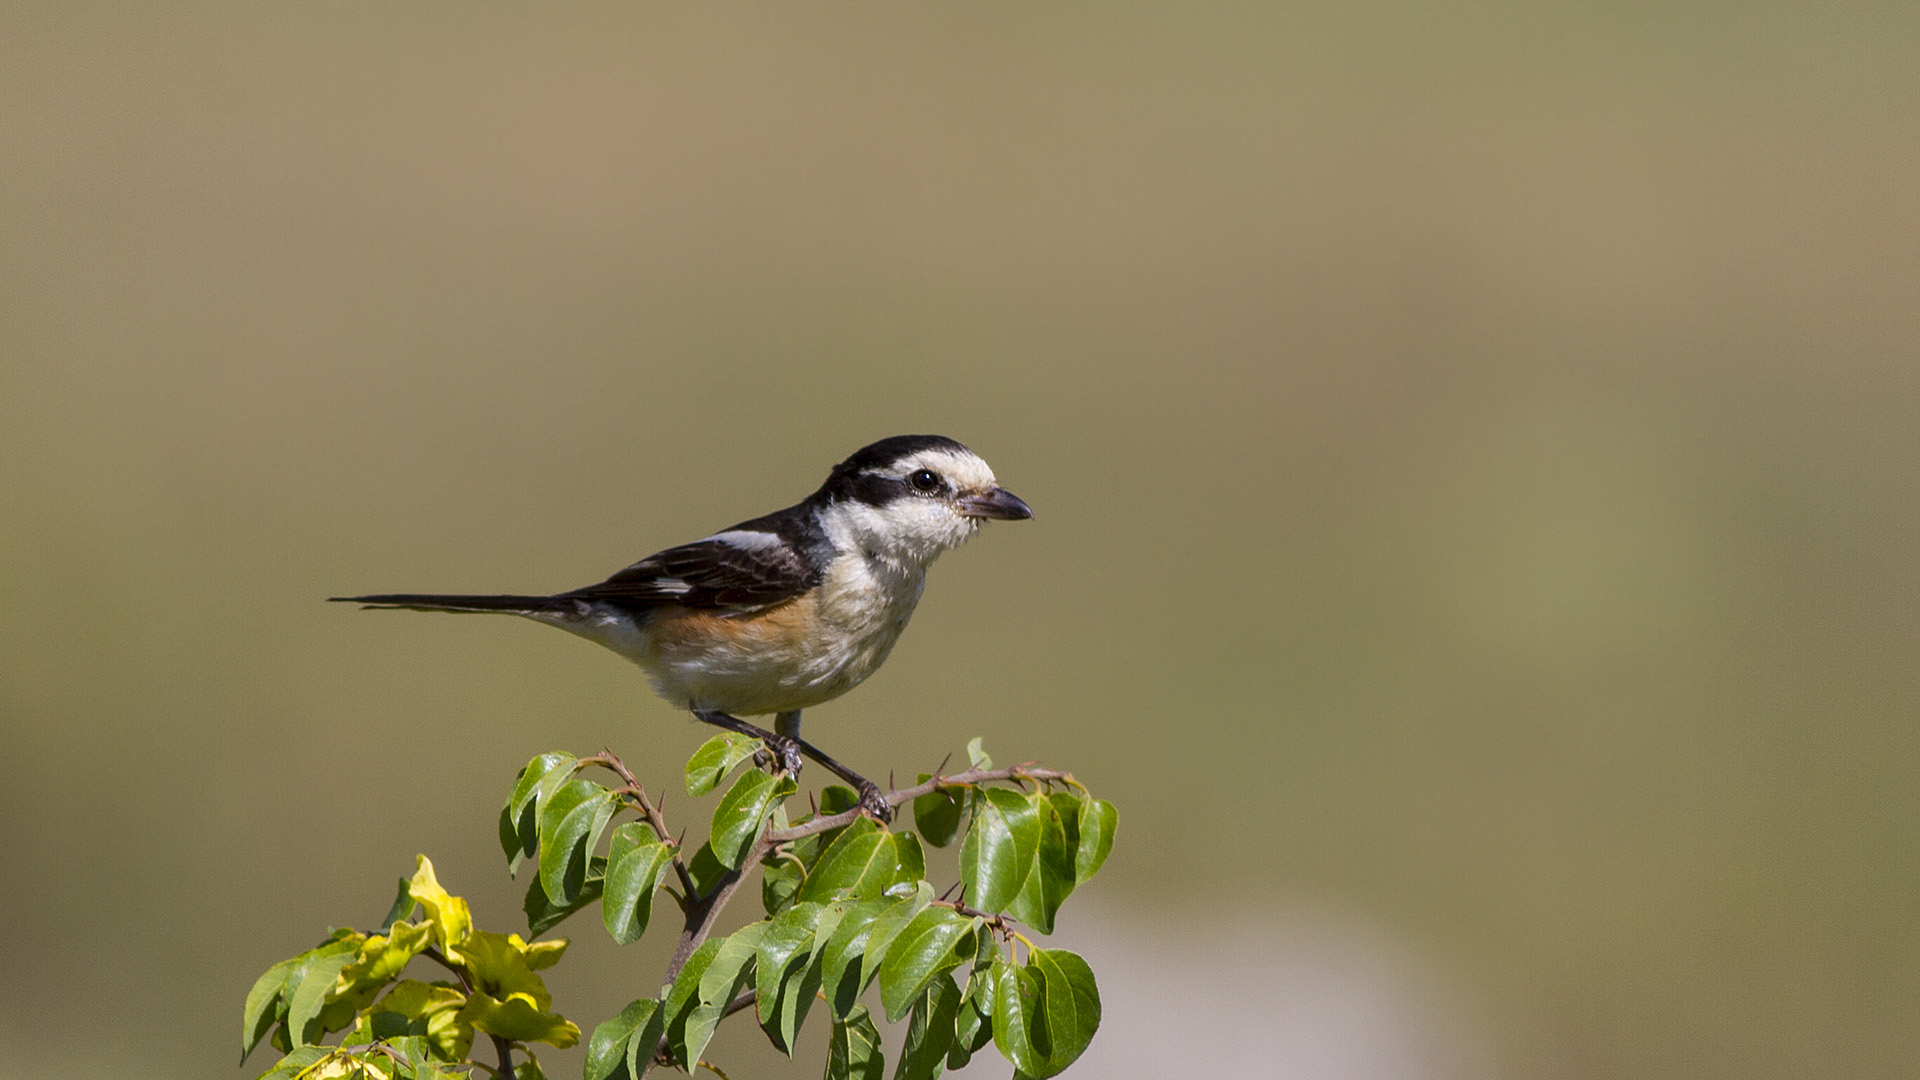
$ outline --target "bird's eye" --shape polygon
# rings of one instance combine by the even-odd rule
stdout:
[[[941,486],[941,480],[938,474],[928,469],[921,469],[912,473],[908,478],[910,485],[917,491],[923,493],[931,493],[939,490]]]

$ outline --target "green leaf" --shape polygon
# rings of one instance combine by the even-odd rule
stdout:
[[[887,909],[902,902],[895,899],[884,898],[856,903],[845,910],[820,953],[821,985],[827,1001],[836,1018],[848,1015],[864,986],[862,979],[862,959],[868,936],[876,919]]]
[[[411,895],[411,881],[403,876],[398,881],[397,895],[385,917],[380,924],[380,930],[384,932],[391,928],[395,923],[409,918],[418,907],[418,903]]]
[[[990,769],[994,766],[992,760],[984,751],[982,737],[974,737],[967,745],[967,753],[972,767],[978,769]]]
[[[662,997],[661,1011],[665,1018],[665,1030],[669,1048],[682,1068],[690,1072],[694,1062],[686,1057],[687,1027],[693,1013],[700,1003],[698,993],[702,978],[721,947],[721,939],[710,939],[698,947],[688,958]]]
[[[797,788],[794,779],[784,776],[776,777],[756,769],[744,772],[722,799],[713,816],[709,841],[722,864],[730,868],[740,867],[760,834],[763,824],[774,806]]]
[[[1001,913],[1020,894],[1037,861],[1041,830],[1040,818],[1031,800],[1016,792],[1001,788],[981,788],[973,792],[971,823],[960,854],[961,874],[967,904],[990,914]]]
[[[889,891],[893,891],[896,886],[921,883],[926,878],[924,851],[918,836],[910,832],[894,834],[896,865]]]
[[[672,864],[673,849],[660,841],[651,826],[638,822],[626,822],[614,829],[610,844],[602,907],[604,927],[617,944],[626,945],[642,936],[648,924],[654,893]]]
[[[1078,840],[1076,856],[1076,881],[1083,882],[1089,880],[1099,869],[1112,849],[1117,822],[1117,811],[1113,805],[1103,800],[1089,799],[1081,805],[1078,823]]]
[[[992,1015],[979,1013],[970,997],[963,1000],[956,1014],[954,1036],[947,1055],[946,1064],[949,1069],[958,1070],[965,1067],[970,1061],[973,1054],[992,1041]]]
[[[1043,994],[1040,1015],[1048,1035],[1047,1072],[1026,1071],[1036,1078],[1053,1075],[1067,1068],[1083,1053],[1100,1025],[1101,1009],[1097,986],[1090,968],[1078,954],[1066,950],[1034,949],[1029,954],[1027,966],[1041,973]]]
[[[993,1040],[993,1025],[995,972],[994,963],[1001,955],[990,930],[983,925],[978,932],[975,960],[968,980],[963,1003],[957,1014],[955,1040],[948,1056],[948,1068],[957,1070],[967,1065],[973,1055]]]
[[[791,1057],[796,1036],[818,984],[818,968],[813,962],[812,946],[823,906],[812,902],[796,904],[772,919],[760,938],[755,964],[756,1015],[774,1046]],[[811,971],[813,989],[805,989]]]
[[[539,876],[535,875],[531,880],[523,904],[523,911],[527,917],[530,933],[537,935],[557,925],[576,912],[600,898],[603,889],[606,861],[603,857],[595,856],[590,860],[586,877],[573,901],[565,904],[556,904],[545,892]]]
[[[624,1067],[631,1080],[639,1080],[652,1065],[654,1051],[663,1038],[667,1016],[661,1002],[651,999],[641,999],[628,1007],[636,1010],[638,1018],[624,1050]]]
[[[697,1003],[688,1014],[684,1025],[680,1051],[688,1062],[697,1063],[715,1028],[723,1017],[728,1004],[750,979],[759,941],[767,928],[767,922],[758,922],[744,927],[724,939],[701,975],[697,991]]]
[[[686,865],[696,895],[701,897],[710,896],[733,871],[720,862],[710,843],[703,843]]]
[[[805,879],[806,869],[800,859],[789,851],[774,851],[762,860],[762,895],[763,907],[769,916],[779,915],[792,906]]]
[[[561,903],[570,903],[576,899],[585,879],[589,857],[600,835],[617,807],[617,800],[608,789],[592,781],[576,780],[568,783],[551,798],[541,814],[540,828],[539,873],[543,888],[549,897]]]
[[[994,1043],[1022,1075],[1038,1080],[1055,1075],[1074,1063],[1090,1042],[1100,1022],[1100,1004],[1092,973],[1079,955],[1063,950],[1032,949],[1026,964],[1017,968],[996,953],[993,966],[996,974],[994,1018]]]
[[[516,1047],[525,1058],[514,1065],[516,1080],[548,1080],[537,1059],[532,1052],[530,1047],[523,1045]]]
[[[423,1067],[432,1068],[432,1054],[429,1041],[423,1036],[385,1034],[375,1036],[386,1043],[387,1047],[409,1065],[417,1069]],[[390,1014],[381,1014],[390,1019],[398,1019]]]
[[[865,944],[857,993],[861,993],[872,983],[895,940],[913,919],[920,915],[933,900],[933,892],[930,884],[920,881],[912,894],[908,895],[884,910],[874,921]]]
[[[290,973],[296,962],[295,958],[278,962],[260,976],[247,995],[243,1016],[242,1064],[277,1021],[278,1008]]]
[[[891,886],[904,879],[917,880],[924,872],[924,860],[917,841],[907,837],[905,843],[869,818],[861,818],[850,825],[821,856],[797,895],[802,900],[825,902],[844,897],[866,900],[881,897]]]
[[[517,870],[525,854],[521,837],[510,807],[503,805],[497,821],[497,833],[499,842],[504,853],[508,860],[510,877],[517,877]]]
[[[927,843],[935,847],[946,847],[957,833],[962,817],[966,788],[940,788],[915,798],[913,805],[914,818],[920,835]],[[921,774],[920,783],[930,779],[930,774]]]
[[[359,941],[355,937],[335,941],[295,958],[295,967],[289,971],[286,988],[288,1004],[286,1029],[296,1046],[314,1043],[325,1033],[326,1027],[315,1024],[341,970],[356,960]]]
[[[1052,932],[1057,911],[1076,884],[1076,848],[1070,839],[1055,801],[1044,794],[1036,792],[1030,799],[1040,823],[1040,842],[1037,860],[1022,889],[1006,910],[1009,915],[1045,934]],[[1076,833],[1078,806],[1069,808],[1076,814]]]
[[[550,752],[536,757],[520,770],[513,788],[503,808],[501,838],[503,850],[510,860],[510,872],[516,868],[520,858],[534,854],[538,842],[537,807],[544,784],[552,778],[556,787],[574,772],[577,761],[573,755],[557,752]],[[509,826],[514,834],[511,842],[508,837]]]
[[[879,980],[885,1013],[889,1021],[896,1021],[911,1007],[928,985],[946,974],[971,958],[975,941],[975,921],[947,907],[928,907],[916,915],[897,935],[879,968]],[[939,1052],[944,1057],[945,1046]]]
[[[879,1034],[869,1013],[865,1006],[856,1006],[844,1020],[836,1019],[829,1045],[829,1058],[825,1074],[826,1080],[880,1080],[884,1075],[884,1057],[881,1050]]]
[[[1036,1050],[1031,1039],[1041,1001],[1040,977],[1027,967],[1017,967],[996,951],[992,966],[992,976],[995,982],[994,1000],[993,1038],[998,1050],[1021,1074],[1036,1075],[1045,1066],[1041,1051]],[[1043,1025],[1039,1025],[1042,1038],[1046,1037]]]
[[[764,747],[761,740],[733,732],[721,732],[703,744],[688,761],[685,772],[686,791],[689,796],[697,797],[712,791],[731,770]]]
[[[937,1080],[948,1063],[948,1058],[956,1039],[956,1019],[962,1008],[962,992],[950,977],[938,976],[914,1000],[900,1059],[893,1080]],[[882,978],[884,990],[886,976],[883,968]]]

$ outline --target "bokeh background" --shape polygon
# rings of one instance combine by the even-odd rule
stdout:
[[[934,430],[968,441],[1039,514],[948,557],[890,666],[855,694],[809,714],[809,734],[872,771],[926,769],[979,733],[1000,757],[1064,764],[1121,806],[1120,847],[1060,931],[1101,974],[1108,1020],[1079,1076],[1862,1078],[1920,1073],[1920,428],[1920,9],[1901,5],[1340,2],[1297,5],[599,6],[7,4],[0,20],[0,528],[0,1077],[229,1077],[250,980],[336,923],[374,923],[422,850],[491,927],[519,918],[492,824],[515,767],[539,750],[615,747],[664,787],[702,736],[613,655],[515,620],[359,613],[321,599],[358,590],[554,591],[800,497],[846,452],[884,434]],[[550,981],[586,1026],[653,987],[663,941],[617,950],[589,924]],[[816,1074],[822,1025],[790,1067],[745,1028],[716,1045],[735,1077]]]

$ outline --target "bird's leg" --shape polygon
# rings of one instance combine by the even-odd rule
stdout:
[[[800,717],[799,710],[778,714],[775,721],[778,731],[769,731],[719,710],[696,710],[693,714],[703,722],[763,740],[770,752],[777,756],[785,772],[798,776],[802,754],[811,758],[854,787],[858,793],[861,811],[883,823],[891,821],[893,812],[884,792],[873,782],[856,773],[798,736]]]
[[[885,795],[877,785],[848,768],[797,736],[798,717],[795,713],[794,740],[800,751],[854,787],[859,794],[859,806],[862,812],[883,823],[891,822],[893,810]]]
[[[703,722],[761,740],[782,771],[797,777],[802,767],[802,751],[805,744],[796,738],[764,729],[726,713],[715,710],[693,709],[694,716]]]

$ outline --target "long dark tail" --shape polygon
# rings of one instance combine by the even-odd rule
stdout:
[[[572,608],[576,602],[570,599],[541,596],[490,595],[393,594],[328,598],[332,601],[360,603],[367,609],[404,609],[461,613],[492,612],[531,614]]]

